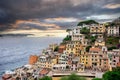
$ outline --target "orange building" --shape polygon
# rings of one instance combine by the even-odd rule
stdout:
[[[38,58],[39,57],[35,55],[31,55],[29,58],[29,64],[33,65],[33,64],[37,62]]]
[[[64,45],[60,45],[58,49],[59,54],[60,53],[63,53],[64,50],[66,50],[66,46]]]

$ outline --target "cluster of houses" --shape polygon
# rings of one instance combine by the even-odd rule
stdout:
[[[110,25],[106,27],[104,24],[93,24],[89,25],[85,25],[74,27],[68,31],[68,36],[71,36],[71,40],[68,41],[64,44],[59,44],[61,45],[55,44],[50,44],[48,48],[42,51],[42,52],[39,56],[33,55],[31,55],[29,59],[29,64],[33,66],[27,66],[22,68],[23,70],[22,69],[23,73],[25,71],[32,74],[31,76],[38,77],[38,76],[41,77],[47,75],[51,75],[55,72],[59,73],[60,72],[69,72],[67,73],[75,72],[80,73],[78,72],[83,72],[91,70],[92,71],[98,71],[102,72],[106,71],[111,70],[116,67],[120,67],[120,49],[118,49],[108,50],[106,46],[105,39],[104,35],[111,36],[115,36],[120,37],[120,25],[114,25],[110,26]],[[86,51],[87,46],[91,43],[88,41],[90,40],[86,39],[84,34],[81,34],[81,29],[83,28],[85,27],[90,30],[90,35],[93,36],[97,35],[97,38],[94,43],[90,48],[89,51]],[[16,72],[17,70],[20,76],[21,74],[21,68],[16,70]],[[52,71],[52,73],[50,73],[48,72]],[[29,74],[25,75],[28,76]],[[54,49],[58,48],[57,49],[57,50]]]
[[[92,24],[90,25],[86,25],[74,27],[68,31],[68,36],[71,36],[71,40],[66,42],[65,44],[61,44],[59,45],[55,44],[51,44],[47,49],[42,52],[42,53],[38,58],[38,59],[35,64],[39,66],[40,67],[44,68],[48,68],[52,70],[54,72],[83,72],[86,70],[104,71],[111,70],[114,68],[118,66],[120,66],[120,49],[114,49],[109,51],[106,46],[105,40],[104,39],[104,35],[111,36],[115,36],[119,37],[120,35],[120,25],[116,25],[110,26],[110,25],[106,27],[104,24]],[[89,40],[85,38],[85,35],[80,32],[82,28],[83,28],[85,27],[88,29],[90,29],[90,32],[91,36],[95,36],[96,34],[98,36],[96,40],[93,45],[92,44],[89,50],[90,51],[86,51],[86,48],[89,44]],[[58,47],[58,51],[54,51],[54,50],[57,46]]]

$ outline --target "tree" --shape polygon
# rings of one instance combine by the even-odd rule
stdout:
[[[117,49],[117,47],[113,46],[112,47],[108,47],[108,51],[109,50]]]
[[[95,79],[91,79],[94,80],[102,80],[102,78],[93,78]]]
[[[97,36],[91,36],[90,39],[93,44],[97,38]]]
[[[67,36],[62,40],[65,41],[70,41],[71,40],[71,36]]]
[[[82,26],[84,24],[88,25],[93,24],[97,24],[99,23],[93,20],[85,20],[87,21],[83,21],[79,22],[77,26]]]
[[[90,33],[90,29],[88,29],[85,27],[81,29],[80,33],[83,34],[89,34]]]
[[[106,44],[109,45],[118,45],[119,41],[119,37],[115,37],[111,36],[112,37],[107,37]]]
[[[75,74],[70,74],[72,75],[66,76],[61,78],[61,80],[87,80],[85,78],[79,77],[79,76]]]
[[[68,76],[65,76],[60,79],[61,80],[68,80]]]
[[[87,46],[86,48],[86,52],[89,52],[89,50],[91,47],[92,46]]]
[[[103,80],[120,80],[120,67],[116,67],[118,68],[113,69],[113,71],[109,71],[104,74],[103,76]]]
[[[58,51],[58,47],[59,48],[57,45],[54,50],[54,51]]]
[[[47,76],[44,77],[39,79],[40,80],[52,80],[52,78]]]

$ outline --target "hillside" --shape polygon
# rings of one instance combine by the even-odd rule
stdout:
[[[99,23],[94,20],[84,20],[86,21],[82,21],[77,24],[77,26],[80,26],[84,24],[88,25],[93,24],[97,24]]]

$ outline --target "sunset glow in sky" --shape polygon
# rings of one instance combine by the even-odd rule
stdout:
[[[44,36],[49,35],[60,36],[64,36],[67,34],[65,30],[70,27],[72,26],[76,26],[79,21],[91,19],[95,20],[99,22],[108,22],[120,17],[120,0],[0,0],[0,32],[3,33],[20,33],[18,34],[29,33],[33,34],[36,36]]]

